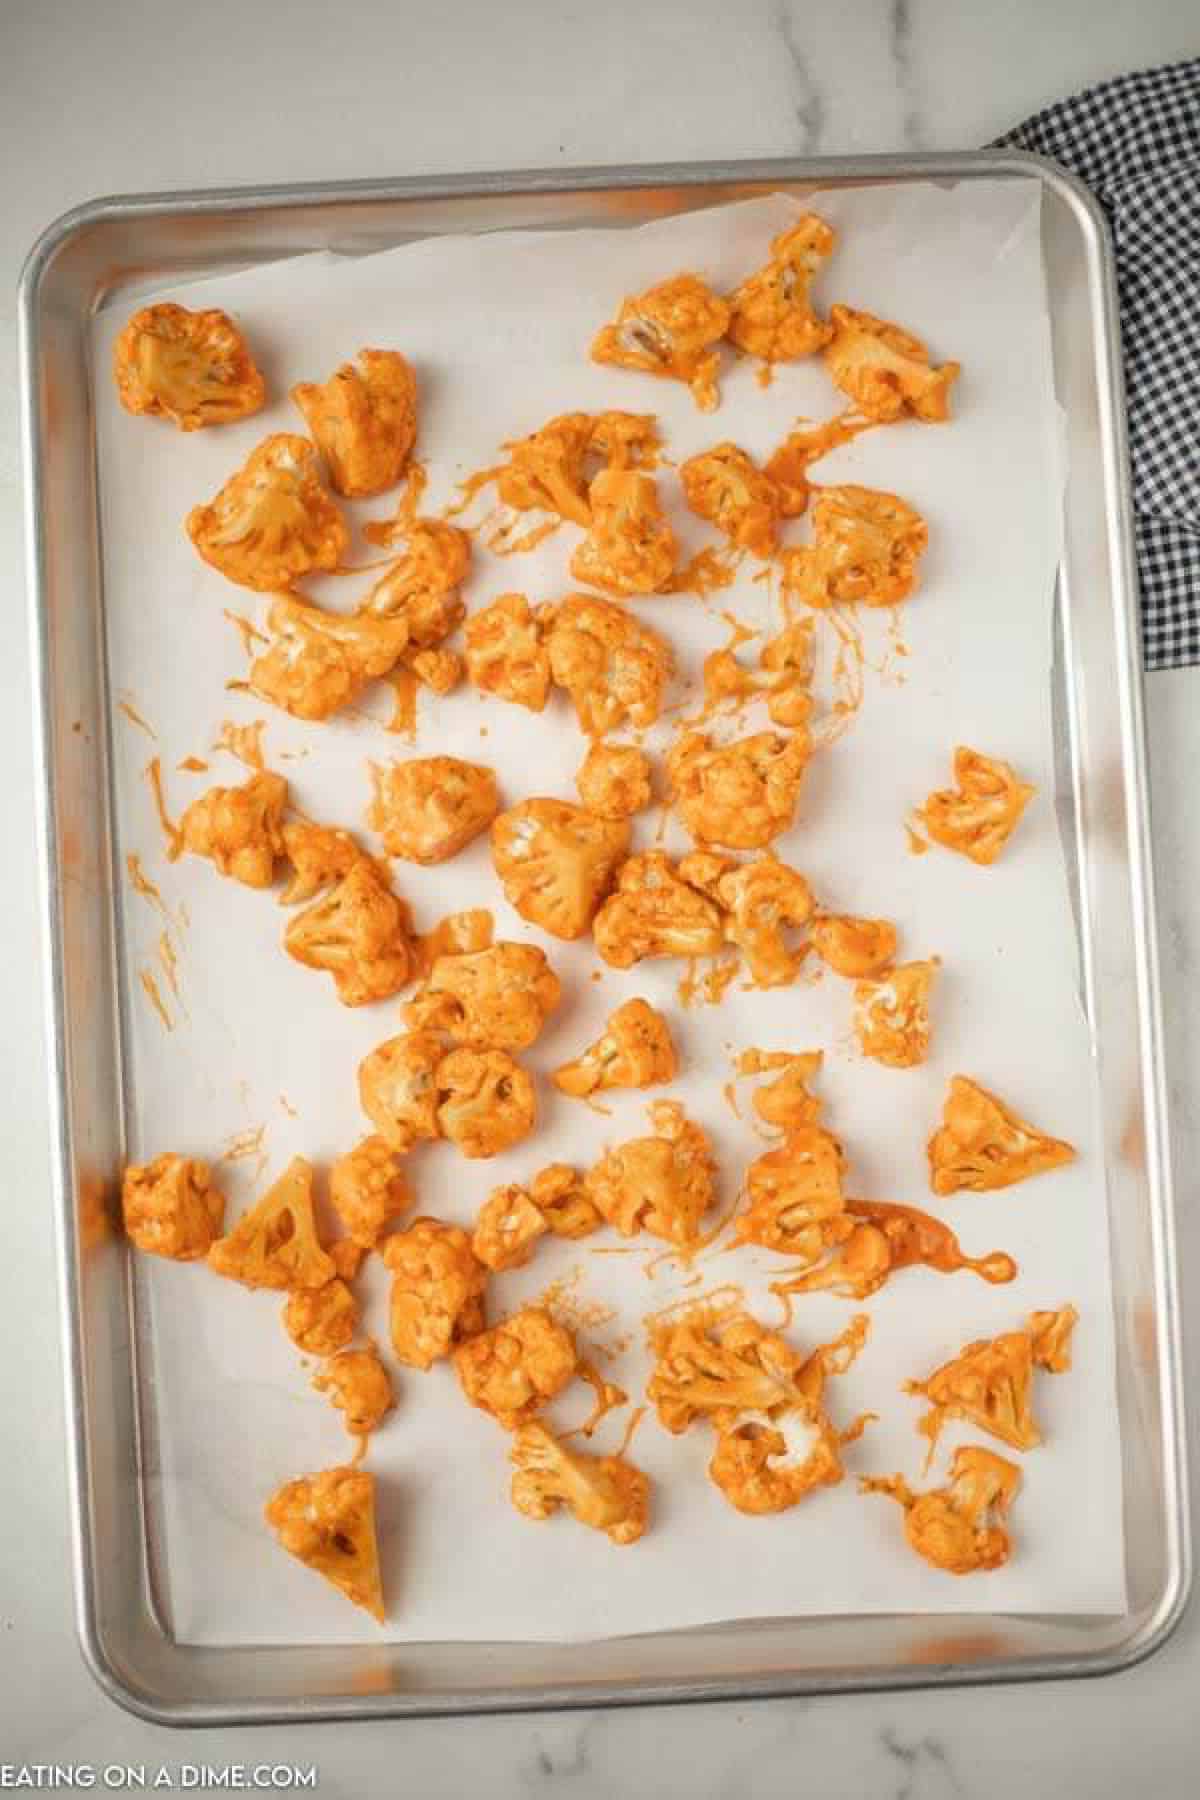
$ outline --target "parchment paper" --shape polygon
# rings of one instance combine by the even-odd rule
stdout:
[[[870,1345],[828,1397],[835,1421],[870,1407],[883,1416],[847,1454],[848,1479],[776,1518],[741,1518],[707,1480],[708,1430],[673,1439],[645,1418],[631,1452],[655,1481],[653,1530],[625,1550],[561,1517],[539,1527],[511,1509],[506,1434],[463,1402],[447,1365],[424,1376],[394,1367],[399,1408],[371,1442],[391,1638],[556,1639],[635,1633],[758,1616],[876,1611],[1115,1611],[1125,1604],[1106,1202],[1087,1029],[1077,999],[1077,953],[1053,802],[1049,680],[1051,597],[1060,539],[1060,471],[1035,184],[974,182],[841,192],[821,200],[842,241],[818,293],[893,316],[963,363],[952,425],[877,430],[829,457],[814,476],[898,490],[930,520],[922,588],[901,617],[865,614],[867,692],[853,729],[810,768],[796,829],[777,844],[829,906],[895,918],[904,956],[941,955],[930,1061],[901,1073],[858,1057],[850,1032],[850,985],[834,977],[767,994],[730,989],[721,1007],[683,1010],[674,962],[611,972],[588,947],[544,940],[504,903],[483,840],[441,869],[394,868],[423,928],[457,906],[490,905],[501,936],[542,940],[563,979],[566,999],[527,1062],[543,1073],[590,1042],[617,1001],[641,993],[670,1013],[687,1065],[674,1092],[715,1138],[727,1207],[759,1142],[722,1098],[732,1049],[823,1047],[827,1119],[849,1147],[852,1193],[923,1205],[950,1221],[971,1254],[1007,1248],[1022,1270],[1011,1287],[912,1270],[870,1301]],[[416,749],[385,733],[386,693],[362,716],[311,727],[223,687],[246,669],[226,608],[256,618],[266,607],[199,561],[181,528],[189,506],[211,495],[267,430],[302,429],[285,396],[297,378],[322,378],[363,344],[402,347],[418,370],[431,510],[509,439],[570,408],[656,410],[674,459],[728,437],[765,456],[798,416],[831,417],[841,402],[817,362],[783,369],[764,392],[750,364],[727,359],[722,410],[704,417],[681,386],[589,364],[585,346],[623,294],[689,266],[725,289],[761,261],[795,205],[779,196],[629,230],[483,236],[421,243],[359,261],[314,256],[176,290],[179,299],[233,310],[262,358],[274,405],[236,427],[187,435],[119,411],[108,374],[112,340],[128,309],[103,312],[94,329],[111,686],[159,735],[113,713],[121,850],[139,853],[171,916],[122,886],[132,1156],[174,1148],[215,1158],[234,1135],[262,1126],[266,1172],[248,1157],[218,1167],[234,1217],[295,1152],[324,1164],[363,1134],[354,1074],[361,1055],[399,1028],[398,1002],[348,1012],[326,979],[282,954],[283,909],[192,859],[168,867],[142,767],[158,751],[175,811],[213,781],[240,782],[246,771],[210,748],[222,720],[268,719],[264,748],[310,816],[363,830],[368,758],[449,751],[494,764],[507,802],[535,791],[568,797],[585,746],[561,698],[539,718],[464,690],[440,703],[422,697]],[[377,1628],[272,1545],[261,1505],[283,1479],[345,1459],[351,1443],[280,1325],[281,1296],[248,1293],[199,1269],[138,1262],[151,1356],[145,1385],[155,1558],[173,1632],[207,1643],[356,1641]],[[1046,1446],[1026,1456],[1009,1566],[969,1581],[934,1572],[906,1549],[898,1507],[855,1491],[860,1472],[921,1472],[920,1403],[899,1392],[968,1342],[1070,1300],[1081,1311],[1073,1373],[1036,1379]],[[580,1303],[611,1305],[615,1318],[581,1334],[637,1403],[645,1383],[642,1316],[684,1295],[739,1281],[759,1317],[779,1317],[766,1288],[780,1262],[767,1251],[705,1256],[699,1288],[648,1241],[622,1255],[601,1239],[540,1249],[531,1268],[494,1281],[495,1316],[565,1275]],[[970,1072],[1081,1152],[1074,1167],[996,1195],[931,1198],[923,1149],[953,1072]],[[541,1085],[538,1135],[489,1164],[436,1145],[412,1158],[419,1211],[468,1223],[491,1188],[559,1159],[586,1166],[607,1145],[648,1130],[644,1095],[614,1095],[607,1119]],[[904,813],[947,779],[958,741],[1010,759],[1039,789],[1009,854],[990,870],[938,850],[918,859],[906,848]],[[693,684],[704,652],[728,638],[721,607],[754,624],[778,623],[776,600],[750,561],[725,595],[637,601],[636,611],[669,635]],[[517,587],[537,601],[566,591],[575,529],[566,526],[533,554],[504,560],[478,550],[468,605]],[[798,1303],[792,1339],[814,1345],[842,1329],[855,1307],[817,1295]],[[386,1348],[385,1270],[371,1258],[367,1324]],[[711,538],[660,479],[686,549]],[[574,1388],[550,1409],[560,1427],[581,1420],[589,1394]],[[325,583],[323,597],[349,607],[374,576]],[[157,957],[164,927],[179,960],[177,999]],[[139,980],[149,969],[173,1024],[166,1031]],[[606,1419],[593,1448],[614,1448],[628,1414]],[[971,1433],[947,1431],[931,1480]],[[176,769],[190,753],[211,760],[209,775]],[[352,509],[359,520],[389,512],[387,499]],[[638,843],[653,841],[657,812],[638,821]]]

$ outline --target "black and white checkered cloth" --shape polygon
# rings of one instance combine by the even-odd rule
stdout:
[[[1049,156],[1085,182],[1101,202],[1112,226],[1117,264],[1130,435],[1145,667],[1152,670],[1200,662],[1200,58],[1108,81],[1042,111],[998,142]]]

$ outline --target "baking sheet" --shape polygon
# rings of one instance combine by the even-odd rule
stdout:
[[[1061,485],[1034,183],[973,183],[843,191],[820,202],[844,237],[822,293],[894,315],[965,364],[952,428],[888,427],[829,456],[816,475],[897,489],[930,518],[925,580],[894,636],[890,614],[867,617],[867,695],[854,729],[810,769],[797,829],[778,845],[829,905],[895,917],[904,956],[942,955],[933,1055],[919,1071],[891,1072],[857,1058],[849,1034],[850,986],[834,978],[770,994],[729,992],[720,1008],[682,1012],[674,963],[603,975],[588,947],[548,945],[567,999],[527,1061],[544,1072],[588,1042],[616,1001],[639,992],[672,1013],[687,1062],[675,1092],[715,1137],[728,1205],[757,1139],[724,1103],[731,1048],[824,1047],[828,1120],[848,1144],[852,1192],[927,1205],[958,1229],[968,1252],[1009,1249],[1023,1271],[1011,1287],[905,1272],[870,1303],[871,1343],[829,1399],[836,1420],[869,1406],[884,1416],[847,1455],[848,1481],[777,1518],[742,1519],[706,1480],[707,1432],[672,1440],[647,1418],[632,1453],[657,1482],[654,1530],[627,1552],[562,1520],[538,1528],[508,1507],[505,1435],[461,1402],[451,1371],[397,1372],[398,1410],[372,1441],[391,1638],[559,1639],[671,1629],[719,1619],[856,1611],[1119,1611],[1125,1599],[1105,1200],[1088,1032],[1077,1001],[1077,954],[1054,815],[1048,666]],[[260,1126],[271,1173],[297,1152],[324,1163],[362,1133],[353,1077],[360,1055],[398,1027],[396,1004],[345,1012],[326,980],[280,954],[281,909],[192,861],[167,868],[141,769],[157,750],[177,809],[212,779],[242,779],[220,753],[207,777],[174,771],[184,755],[207,755],[222,720],[268,717],[265,747],[307,813],[362,829],[368,757],[448,751],[493,762],[509,801],[535,790],[569,796],[583,745],[564,708],[533,717],[464,692],[422,709],[415,753],[364,718],[307,727],[222,688],[245,664],[224,608],[254,616],[261,603],[198,562],[180,525],[266,431],[297,426],[286,400],[241,426],[183,437],[118,411],[105,372],[121,314],[101,313],[94,329],[111,687],[158,732],[156,744],[122,711],[114,724],[120,847],[140,853],[171,917],[128,889],[123,897],[132,1156],[176,1146],[203,1155]],[[568,408],[657,410],[673,458],[727,436],[765,455],[798,416],[828,417],[838,400],[818,366],[783,370],[764,392],[747,363],[728,369],[722,411],[706,419],[681,388],[588,364],[581,349],[622,293],[688,265],[724,286],[758,263],[793,207],[780,196],[621,233],[522,234],[423,243],[356,263],[315,256],[179,290],[177,297],[236,311],[262,356],[271,392],[328,370],[363,343],[400,345],[418,368],[431,507],[509,438]],[[356,1641],[377,1630],[268,1544],[261,1503],[281,1479],[343,1458],[348,1441],[279,1325],[280,1299],[142,1260],[136,1269],[152,1372],[146,1393],[153,1553],[171,1632],[205,1643]],[[904,1548],[898,1508],[855,1493],[858,1472],[920,1471],[919,1404],[896,1391],[961,1345],[1070,1298],[1081,1312],[1074,1374],[1038,1380],[1037,1407],[1049,1444],[1027,1458],[1010,1566],[967,1583],[931,1571]],[[1082,1151],[1075,1167],[1000,1195],[930,1201],[923,1146],[956,1069],[975,1074]],[[902,828],[905,809],[945,779],[958,740],[1010,757],[1041,790],[1011,855],[990,871],[939,852],[912,858]],[[496,1280],[497,1312],[565,1277],[578,1298],[617,1314],[583,1336],[618,1352],[604,1370],[640,1397],[642,1315],[696,1289],[649,1250],[608,1257],[609,1238],[540,1251],[531,1268]],[[466,1223],[491,1187],[557,1159],[588,1163],[608,1144],[645,1130],[644,1096],[616,1095],[607,1120],[544,1088],[539,1134],[492,1164],[464,1163],[445,1145],[413,1157],[420,1210]],[[674,642],[685,678],[728,633],[719,609],[767,624],[774,598],[746,564],[737,585],[706,606],[686,597],[636,603]],[[505,905],[481,844],[440,870],[395,870],[424,927],[450,907],[490,904],[501,936],[538,937]],[[511,560],[478,555],[469,605],[518,586],[536,600],[564,592],[575,531],[566,526],[535,553]],[[704,1258],[703,1287],[740,1281],[759,1316],[774,1320],[769,1252]],[[816,1295],[798,1304],[793,1339],[812,1344],[836,1334],[854,1308]],[[221,1168],[233,1214],[262,1188],[250,1157]],[[368,1325],[386,1342],[385,1272],[372,1260]],[[158,961],[164,928],[179,959],[177,999]],[[154,972],[173,1029],[147,1004],[141,971]],[[698,522],[672,507],[686,548],[706,541]],[[550,1409],[564,1426],[587,1410],[573,1393]],[[601,1449],[620,1438],[624,1413],[597,1434]],[[333,585],[340,605],[360,591],[349,579]]]

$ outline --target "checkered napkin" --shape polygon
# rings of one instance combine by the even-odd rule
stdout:
[[[1145,666],[1149,671],[1200,662],[1200,58],[1108,81],[1049,107],[997,141],[1049,156],[1090,186],[1106,211],[1114,234],[1128,403]]]

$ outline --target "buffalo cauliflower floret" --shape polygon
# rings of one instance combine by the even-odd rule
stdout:
[[[523,1425],[516,1433],[509,1458],[516,1468],[510,1493],[516,1509],[530,1519],[545,1520],[565,1504],[580,1524],[605,1532],[616,1545],[632,1544],[644,1534],[648,1521],[650,1482],[644,1473],[619,1456],[598,1457],[569,1451],[539,1422]]]
[[[928,1142],[931,1191],[945,1195],[961,1190],[986,1191],[1000,1189],[1075,1160],[1074,1146],[1041,1133],[987,1089],[960,1074],[952,1077],[943,1110],[943,1124]]]
[[[289,1294],[283,1313],[285,1330],[297,1347],[306,1353],[323,1357],[329,1356],[350,1344],[357,1328],[359,1312],[357,1301],[343,1278],[336,1277],[320,1287],[299,1289]]]
[[[799,1052],[750,1050],[740,1053],[735,1066],[740,1077],[773,1074],[773,1080],[756,1090],[753,1101],[754,1111],[763,1123],[788,1135],[819,1120],[822,1110],[822,1102],[809,1086],[822,1067],[824,1058],[821,1051]]]
[[[942,1222],[917,1209],[888,1203],[851,1200],[845,1204],[845,1221],[850,1233],[842,1242],[827,1242],[829,1257],[821,1266],[772,1285],[772,1291],[780,1296],[825,1290],[858,1300],[868,1298],[882,1287],[891,1274],[907,1267],[922,1265],[946,1274],[969,1269],[993,1285],[1013,1281],[1018,1271],[1013,1259],[1001,1251],[978,1258],[965,1257],[955,1234]]]
[[[426,865],[438,864],[454,856],[491,824],[500,806],[494,771],[490,767],[443,755],[390,764],[385,770],[373,765],[374,798],[367,821],[381,835],[388,854]]]
[[[601,818],[580,807],[551,798],[530,798],[497,815],[491,827],[492,860],[509,902],[523,918],[563,940],[574,940],[585,934],[629,847],[629,823]]]
[[[541,1171],[527,1188],[514,1183],[493,1190],[479,1213],[471,1241],[476,1256],[488,1269],[498,1272],[523,1266],[530,1260],[534,1244],[546,1234],[574,1240],[587,1235],[602,1223],[601,1217],[584,1193],[583,1184],[575,1168],[557,1163]]]
[[[585,807],[598,816],[610,819],[626,819],[649,804],[652,798],[651,760],[645,752],[632,745],[609,745],[594,741],[575,776],[576,788]]]
[[[821,1412],[826,1377],[846,1372],[861,1351],[869,1331],[869,1318],[857,1314],[839,1337],[805,1356],[743,1311],[715,1319],[700,1308],[696,1313],[655,1323],[649,1341],[656,1363],[645,1391],[665,1429],[677,1436],[702,1418],[722,1433],[734,1427],[745,1414],[772,1425],[791,1413],[813,1419]]]
[[[409,1023],[444,1029],[458,1042],[474,1047],[515,1051],[529,1047],[538,1039],[547,1017],[559,1002],[562,986],[539,946],[503,941],[480,951],[440,956],[431,969],[425,988],[408,1010]]]
[[[648,957],[677,956],[692,958],[716,954],[724,945],[724,922],[718,904],[682,878],[665,852],[653,851],[633,855],[621,867],[616,892],[599,909],[592,928],[597,953],[612,967],[627,968]]]
[[[623,1236],[630,1237],[646,1230],[685,1251],[699,1243],[702,1220],[714,1199],[716,1166],[705,1130],[687,1119],[679,1104],[658,1101],[650,1110],[654,1136],[631,1140],[607,1153],[586,1175],[583,1188],[588,1199]]]
[[[212,1185],[209,1166],[206,1162],[166,1152],[146,1165],[127,1165],[122,1184],[122,1205],[125,1233],[138,1250],[180,1261],[196,1260],[205,1256],[222,1226],[225,1201],[220,1191]]]
[[[303,1158],[294,1158],[282,1176],[255,1205],[241,1217],[230,1234],[213,1242],[206,1256],[213,1271],[251,1288],[286,1290],[323,1287],[337,1276],[336,1266],[320,1242],[313,1209],[313,1169]]]
[[[361,857],[336,886],[291,920],[284,934],[284,948],[298,963],[331,973],[340,1002],[352,1008],[390,997],[411,981],[415,965],[408,908],[391,890],[377,864]]]
[[[551,675],[549,654],[542,641],[541,624],[524,595],[508,592],[469,617],[465,628],[467,677],[476,688],[536,713],[543,711],[549,694]]]
[[[220,873],[256,889],[269,887],[274,879],[276,858],[284,854],[283,815],[289,797],[285,779],[266,770],[253,775],[239,788],[214,787],[191,804],[182,815],[172,859],[183,851],[209,858]]]
[[[364,1058],[358,1072],[360,1100],[365,1113],[388,1146],[404,1155],[418,1139],[435,1139],[439,1134],[437,1115],[438,1100],[437,1069],[445,1053],[440,1035],[429,1032],[413,1032],[387,1040]]]
[[[556,1086],[566,1094],[578,1097],[618,1088],[644,1088],[673,1081],[678,1069],[678,1058],[666,1019],[644,999],[636,998],[625,1002],[609,1015],[605,1031],[578,1059],[560,1066],[552,1075]]]
[[[663,513],[654,477],[637,470],[605,470],[592,481],[589,491],[591,529],[570,557],[570,573],[576,578],[621,596],[657,593],[669,587],[674,574],[677,548],[674,534]]]
[[[863,1054],[889,1067],[908,1068],[923,1062],[928,1054],[930,1038],[929,994],[941,960],[934,958],[897,965],[875,978],[860,979],[854,990],[854,1025]]]
[[[383,1136],[376,1134],[362,1139],[353,1149],[335,1160],[330,1171],[330,1197],[334,1208],[351,1239],[366,1250],[374,1247],[385,1226],[406,1211],[412,1202],[412,1194],[404,1172],[402,1159]]]
[[[894,925],[887,920],[820,913],[811,921],[810,930],[812,944],[822,961],[837,974],[854,980],[878,975],[892,963],[897,945],[897,934]]]
[[[928,1399],[932,1408],[918,1423],[918,1430],[930,1440],[927,1462],[932,1459],[943,1425],[959,1418],[1019,1450],[1033,1449],[1044,1441],[1032,1413],[1033,1373],[1038,1366],[1054,1374],[1070,1370],[1069,1339],[1078,1317],[1075,1307],[1067,1306],[1054,1313],[1032,1313],[1026,1329],[1005,1333],[993,1339],[973,1341],[924,1381],[905,1382],[904,1391]]]
[[[385,1614],[376,1538],[373,1475],[351,1466],[338,1466],[283,1484],[268,1502],[263,1515],[284,1550],[330,1582],[382,1624]]]
[[[725,913],[726,938],[744,952],[752,982],[762,988],[788,985],[795,979],[806,950],[790,948],[785,933],[803,928],[812,916],[814,901],[804,876],[769,854],[744,865],[731,868],[717,879],[716,895]]]
[[[456,651],[444,648],[408,651],[401,662],[415,680],[434,694],[443,696],[453,691],[463,679],[465,668],[464,660]]]
[[[338,883],[366,855],[350,833],[339,828],[323,826],[304,819],[292,819],[282,825],[283,853],[291,867],[291,875],[280,897],[281,905],[291,905],[305,902]]]
[[[555,1321],[545,1309],[528,1305],[514,1315],[474,1337],[455,1351],[453,1360],[465,1396],[471,1404],[492,1414],[506,1430],[515,1430],[528,1422],[573,1379],[579,1362],[573,1333]]]
[[[209,504],[192,508],[185,526],[200,556],[233,582],[265,593],[288,589],[301,575],[338,569],[350,540],[344,515],[322,486],[317,454],[309,440],[281,432],[265,438]]]
[[[928,529],[920,513],[894,494],[850,484],[823,489],[812,510],[813,542],[782,553],[784,592],[819,610],[838,602],[861,602],[871,606],[894,605],[908,597],[917,585],[919,560],[928,543]]]
[[[404,356],[394,351],[362,349],[356,363],[343,363],[324,384],[298,383],[290,392],[323,456],[334,491],[348,498],[375,496],[400,481],[416,438],[416,382],[411,368]]]
[[[558,416],[530,436],[506,443],[510,461],[497,474],[497,494],[504,503],[520,510],[540,509],[587,528],[591,517],[587,494],[586,460],[591,446],[593,426],[592,416],[583,412]]]
[[[380,1251],[392,1278],[389,1308],[391,1342],[396,1355],[403,1364],[426,1370],[484,1327],[485,1270],[472,1253],[469,1235],[460,1228],[423,1216],[404,1231],[387,1236]]]
[[[989,865],[996,860],[1036,791],[1033,786],[1020,782],[1009,764],[988,757],[963,745],[955,750],[954,773],[957,788],[932,792],[917,816],[932,839],[944,847],[960,852],[978,865]]]
[[[240,330],[225,312],[215,309],[196,312],[172,303],[158,303],[137,311],[115,341],[113,359],[114,375],[121,404],[129,413],[158,415],[171,419],[181,430],[188,431],[237,420],[259,412],[265,401],[265,384]]]
[[[697,842],[735,849],[762,849],[794,823],[800,784],[812,750],[807,733],[801,728],[787,736],[774,732],[759,733],[714,747],[706,734],[690,731],[677,740],[667,755],[666,764],[674,798],[685,826]]]
[[[777,546],[780,513],[779,494],[774,484],[742,449],[730,442],[723,442],[686,460],[678,471],[687,505],[696,516],[715,525],[736,549],[747,550],[762,560],[771,557]]]
[[[311,1383],[315,1389],[328,1394],[332,1405],[343,1414],[345,1428],[352,1436],[365,1437],[375,1430],[394,1405],[392,1383],[376,1349],[372,1346],[362,1350],[344,1350],[331,1357]]]
[[[837,235],[823,219],[812,213],[803,215],[792,227],[772,240],[769,263],[741,282],[730,297],[731,317],[728,336],[733,343],[748,354],[768,362],[797,360],[824,347],[833,335],[833,326],[819,318],[812,305],[810,291],[813,280],[834,249]]]
[[[638,727],[650,726],[660,715],[664,691],[674,669],[671,647],[660,635],[631,616],[625,608],[589,595],[575,594],[539,611],[554,683],[568,692],[584,732],[597,737],[627,721]]]
[[[859,1479],[860,1492],[885,1494],[899,1502],[905,1511],[905,1535],[914,1551],[935,1567],[956,1575],[1000,1568],[1009,1558],[1012,1540],[1002,1524],[1020,1487],[1021,1475],[1015,1464],[979,1446],[960,1446],[955,1452],[947,1485],[918,1496],[901,1475]]]
[[[406,549],[370,589],[361,611],[375,617],[407,622],[411,645],[417,651],[435,648],[460,625],[466,610],[457,592],[469,570],[471,558],[470,540],[462,529],[437,519],[420,519],[406,526]]]
[[[818,1487],[839,1485],[845,1474],[840,1452],[843,1445],[858,1438],[873,1415],[860,1415],[845,1432],[838,1433],[821,1412],[814,1417],[788,1413],[773,1421],[751,1415],[720,1431],[708,1476],[736,1510],[753,1517],[789,1510]]]
[[[938,368],[931,366],[927,346],[918,338],[895,325],[866,312],[835,303],[829,315],[833,333],[824,353],[825,366],[833,382],[868,418],[887,423],[907,413],[925,422],[943,421],[949,418],[950,390],[960,371],[960,364],[951,361]]]
[[[298,718],[319,723],[355,702],[371,682],[389,673],[408,649],[408,627],[405,619],[380,619],[361,613],[346,615],[329,612],[289,594],[274,598],[267,617],[271,640],[266,650],[250,666],[249,685],[254,693]]]
[[[719,343],[730,325],[730,306],[694,274],[684,273],[655,285],[640,295],[623,299],[615,322],[602,328],[591,345],[591,360],[686,382],[701,410],[712,411],[718,404]]]
[[[846,1165],[844,1152],[838,1139],[818,1124],[793,1127],[783,1144],[752,1161],[746,1173],[748,1208],[735,1222],[735,1242],[756,1244],[787,1254],[808,1265],[816,1262],[827,1247],[845,1240],[852,1228],[845,1220],[842,1180]]]
[[[714,711],[726,702],[733,702],[735,706],[760,696],[765,697],[771,722],[788,728],[806,725],[812,710],[811,686],[815,651],[812,622],[806,618],[787,626],[763,645],[757,671],[745,669],[731,648],[714,651],[705,658],[703,673],[706,708]]]
[[[514,1146],[532,1132],[537,1118],[533,1078],[503,1050],[463,1048],[450,1052],[438,1064],[436,1075],[438,1100],[437,1119],[439,1134],[455,1143],[463,1156],[472,1159],[488,1159]]]

